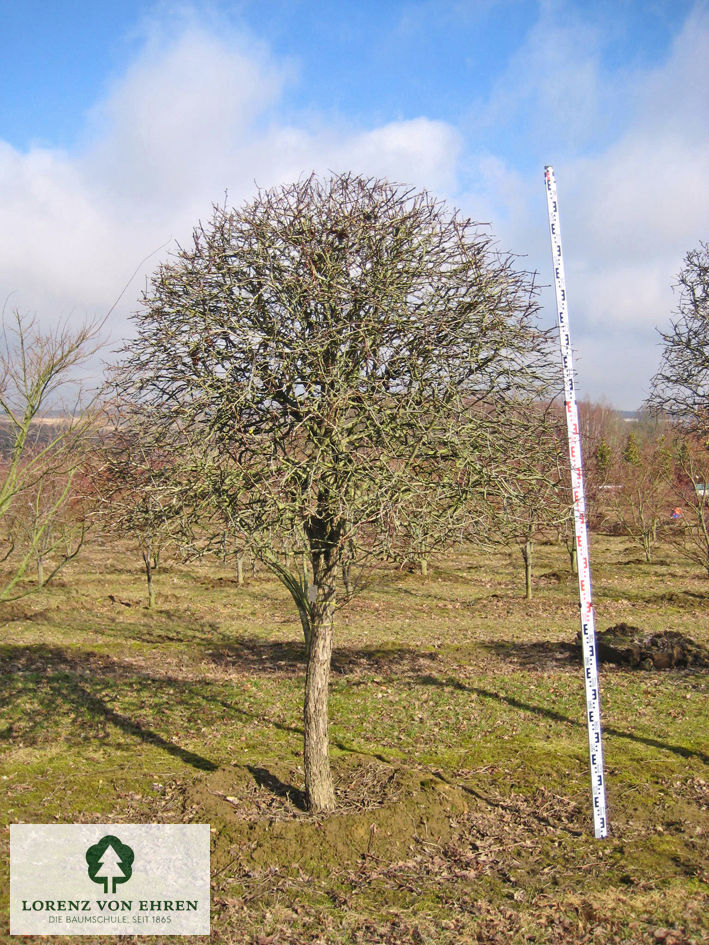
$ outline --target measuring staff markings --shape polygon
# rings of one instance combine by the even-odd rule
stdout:
[[[560,346],[564,382],[565,404],[571,474],[581,616],[581,628],[590,758],[594,830],[596,838],[605,838],[608,833],[605,792],[601,728],[600,693],[598,680],[594,620],[591,592],[590,567],[583,479],[579,421],[575,392],[572,351],[568,318],[565,279],[561,241],[556,184],[552,167],[545,167],[545,180],[552,251]]]

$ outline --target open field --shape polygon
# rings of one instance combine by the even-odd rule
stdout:
[[[302,811],[301,716],[304,658],[299,620],[285,589],[262,571],[239,588],[230,569],[211,559],[186,566],[168,561],[156,575],[157,607],[148,612],[138,557],[117,546],[93,547],[43,593],[0,610],[0,749],[2,753],[2,857],[7,859],[10,822],[211,822],[213,839],[212,942],[282,945],[289,943],[644,942],[709,943],[709,682],[706,673],[631,671],[603,666],[601,677],[611,838],[592,839],[582,673],[573,642],[578,626],[576,587],[564,549],[550,544],[536,549],[535,599],[524,601],[522,563],[518,551],[462,554],[434,562],[429,578],[388,570],[363,595],[338,614],[331,686],[331,739],[341,810],[317,819]],[[646,565],[624,539],[592,537],[597,629],[625,621],[651,631],[672,628],[709,645],[709,581],[660,548],[658,564]],[[8,889],[2,884],[2,936],[7,939]]]

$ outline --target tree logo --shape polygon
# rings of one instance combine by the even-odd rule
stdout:
[[[91,880],[97,883],[102,883],[106,894],[115,893],[117,884],[125,883],[132,876],[132,866],[134,859],[134,852],[132,848],[120,841],[116,836],[106,835],[94,845],[88,848],[85,855],[88,866],[88,873]]]

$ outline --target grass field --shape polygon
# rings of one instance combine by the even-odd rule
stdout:
[[[709,686],[706,672],[601,669],[610,838],[597,842],[592,835],[582,672],[573,643],[578,627],[577,591],[564,549],[550,544],[537,549],[535,598],[525,602],[519,552],[461,554],[433,563],[429,579],[389,569],[338,615],[330,704],[332,755],[341,807],[333,816],[315,818],[302,811],[301,710],[304,667],[300,625],[287,591],[263,571],[238,588],[232,571],[213,560],[187,565],[169,562],[156,574],[157,607],[147,611],[138,557],[115,545],[92,549],[48,591],[0,610],[2,858],[8,860],[9,822],[210,822],[212,829],[212,942],[284,945],[290,943],[645,942],[709,942]],[[592,551],[597,629],[624,621],[651,631],[672,628],[709,645],[709,582],[661,549],[658,564],[645,565],[623,539],[593,537]],[[0,905],[3,937],[8,939],[8,882],[4,882]]]

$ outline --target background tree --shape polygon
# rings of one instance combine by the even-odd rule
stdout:
[[[628,434],[625,443],[612,468],[612,478],[617,487],[609,495],[609,501],[615,521],[629,538],[641,547],[646,563],[651,563],[658,538],[660,526],[669,520],[672,501],[668,487],[668,481],[672,468],[672,455],[662,424],[651,424]]]
[[[90,510],[82,489],[81,467],[78,475],[76,470],[61,472],[41,480],[18,496],[6,521],[6,534],[13,548],[25,549],[25,555],[30,554],[36,569],[36,583],[38,589],[44,588],[66,564],[78,555],[86,537]]]
[[[679,299],[676,317],[669,332],[660,332],[664,343],[660,367],[652,382],[652,391],[649,403],[653,408],[663,410],[676,417],[706,430],[709,419],[709,244],[701,241],[697,248],[687,253],[683,267],[678,278]]]
[[[568,479],[564,418],[550,408],[529,406],[524,429],[519,425],[520,437],[505,457],[485,495],[474,500],[479,510],[480,520],[475,523],[472,538],[485,543],[513,543],[519,551],[524,565],[525,598],[531,600],[533,592],[533,543],[549,535],[556,535],[568,520],[571,500]]]
[[[92,470],[88,478],[88,488],[95,511],[94,515],[101,532],[128,540],[137,547],[145,574],[147,594],[147,608],[153,608],[155,601],[154,573],[159,567],[161,555],[168,543],[177,539],[185,527],[184,511],[181,500],[181,492],[170,453],[160,449],[158,444],[146,440],[141,434],[141,424],[124,417],[121,431],[106,427],[102,442],[93,452]]]
[[[78,550],[76,543],[65,544],[66,531],[55,527],[72,498],[76,476],[85,460],[86,448],[95,428],[97,415],[95,399],[84,397],[78,377],[81,368],[99,348],[97,324],[87,324],[77,329],[64,326],[42,331],[33,320],[16,312],[10,322],[3,322],[0,338],[0,430],[3,456],[0,471],[0,556],[5,574],[0,583],[0,601],[13,599],[35,590],[38,584],[26,585],[24,579],[40,557],[52,557],[51,573],[40,582],[44,586]]]
[[[620,486],[613,479],[618,454],[627,438],[627,425],[618,412],[608,404],[601,402],[580,401],[579,413],[584,471],[584,482],[587,519],[591,528],[602,529],[612,514],[614,494]],[[567,545],[570,555],[575,548],[573,517],[567,534],[573,539]]]
[[[672,500],[679,513],[678,517],[671,520],[670,525],[664,532],[665,539],[685,558],[697,564],[709,573],[709,441],[680,429],[675,431],[676,435],[672,451],[673,465],[666,479]]]
[[[175,455],[194,457],[192,502],[228,504],[238,529],[287,585],[297,604],[308,645],[304,708],[305,793],[311,810],[327,810],[335,804],[328,754],[328,686],[336,596],[345,555],[356,555],[358,564],[389,553],[409,521],[448,520],[459,528],[471,492],[483,493],[526,421],[520,402],[538,400],[549,379],[549,344],[534,322],[537,306],[532,278],[514,269],[513,260],[493,249],[491,237],[426,193],[401,189],[382,181],[343,175],[322,182],[314,176],[287,187],[263,192],[241,209],[216,208],[210,224],[196,228],[192,244],[156,272],[137,318],[138,337],[129,346],[116,384],[125,400],[142,410],[156,439],[174,444]],[[312,582],[278,564],[273,545],[295,547],[303,540]]]

